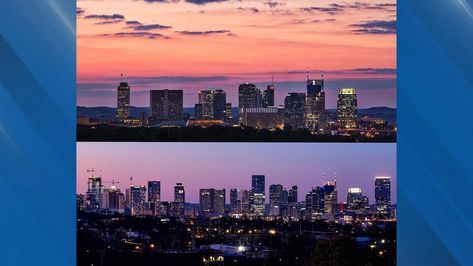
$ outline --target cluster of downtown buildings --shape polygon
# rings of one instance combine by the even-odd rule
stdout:
[[[182,218],[191,217],[218,217],[229,216],[237,218],[258,218],[273,219],[277,216],[294,220],[321,220],[350,222],[354,219],[390,219],[395,218],[395,212],[391,204],[391,177],[376,177],[374,182],[375,190],[375,202],[370,206],[368,196],[363,195],[360,188],[349,188],[348,190],[346,202],[339,202],[336,181],[326,181],[321,186],[313,187],[305,196],[305,200],[299,201],[298,186],[293,186],[288,190],[279,184],[273,184],[269,186],[269,204],[266,204],[265,181],[265,175],[252,175],[251,180],[252,184],[251,189],[231,189],[229,194],[230,204],[226,205],[226,193],[225,189],[208,188],[199,190],[199,207],[186,204],[186,197],[184,185],[178,181],[174,188],[174,198],[172,202],[161,201],[161,181],[148,181],[148,186],[130,185],[123,194],[114,184],[108,188],[103,185],[101,177],[89,177],[88,182],[88,188],[86,193],[77,195],[77,206],[79,210],[113,214],[118,213],[131,216],[149,216]]]
[[[323,73],[320,79],[310,79],[307,74],[307,88],[305,93],[292,92],[287,95],[284,100],[284,106],[275,106],[275,86],[273,82],[263,91],[254,84],[245,83],[238,86],[238,119],[233,117],[232,104],[227,101],[226,91],[220,89],[214,90],[203,90],[198,92],[198,102],[194,107],[194,116],[184,112],[183,101],[183,90],[166,89],[160,90],[150,90],[150,116],[143,113],[138,117],[131,117],[130,92],[130,85],[126,82],[121,82],[117,89],[117,100],[116,119],[109,124],[128,126],[199,126],[203,127],[215,125],[228,126],[238,126],[272,130],[277,129],[307,129],[313,132],[342,129],[373,129],[386,130],[387,122],[382,119],[365,117],[359,119],[357,112],[357,97],[355,88],[340,88],[338,93],[336,114],[332,114],[326,109]]]

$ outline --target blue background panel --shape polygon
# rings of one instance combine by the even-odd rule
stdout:
[[[473,175],[471,171],[473,160],[471,153],[473,126],[473,24],[472,1],[460,0],[399,0],[398,6],[398,179],[398,265],[473,265],[473,210],[471,200],[473,189]]]
[[[0,232],[2,236],[0,258],[0,265],[75,265],[75,93],[76,78],[75,43],[75,1],[46,0],[42,1],[18,0],[14,1],[1,1],[0,6],[0,196],[1,207]]]

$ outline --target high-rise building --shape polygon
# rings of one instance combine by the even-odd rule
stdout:
[[[270,185],[269,190],[270,214],[270,215],[279,216],[286,215],[287,213],[288,195],[287,189],[286,191],[283,186],[279,184]]]
[[[264,215],[265,207],[265,176],[263,175],[253,175],[252,178],[252,186],[250,198],[251,206],[251,211],[256,214],[259,215]]]
[[[185,192],[183,184],[179,182],[178,181],[174,187],[174,200],[171,207],[171,211],[172,215],[176,217],[180,217],[184,215],[185,209]]]
[[[368,212],[369,210],[369,204],[368,197],[363,195],[361,189],[359,188],[350,188],[348,189],[347,198],[347,203],[346,210],[348,213],[357,214],[363,214]]]
[[[228,123],[229,124],[233,124],[233,117],[232,104],[230,103],[226,103],[224,115],[224,122]]]
[[[220,120],[225,121],[225,115],[227,106],[226,99],[226,92],[223,90],[204,90],[199,92],[199,103],[202,109],[201,114],[201,120]]]
[[[101,200],[103,189],[101,177],[92,177],[88,178],[88,188],[86,193],[88,201],[87,205],[89,210],[92,211],[98,211],[100,208],[101,204]]]
[[[238,199],[237,203],[239,204],[238,209],[239,212],[243,213],[247,213],[251,212],[252,204],[251,199],[252,201],[252,194],[251,190],[241,190],[238,195]]]
[[[289,93],[285,98],[285,102],[284,106],[285,110],[284,126],[290,128],[294,130],[304,128],[306,127],[305,123],[306,103],[306,97],[305,93]]]
[[[338,193],[336,187],[336,181],[326,181],[323,186],[324,192],[324,209],[325,213],[331,214],[335,214],[338,210]]]
[[[390,177],[385,177],[379,176],[375,178],[375,199],[376,213],[377,217],[384,218],[389,218],[391,214],[391,184]]]
[[[306,207],[307,211],[306,214],[306,218],[310,219],[314,216],[320,215],[323,214],[325,209],[324,198],[325,197],[324,188],[317,186],[307,193],[305,200]]]
[[[319,128],[321,119],[325,112],[325,102],[324,79],[322,73],[321,79],[314,79],[316,80],[309,79],[309,76],[307,76],[307,83],[306,106],[306,127],[309,129],[315,130]]]
[[[284,108],[271,106],[272,107],[268,107],[262,108],[264,107],[254,108],[242,108],[241,117],[241,121],[243,126],[252,127],[256,129],[282,129],[284,126]]]
[[[239,191],[240,190],[234,188],[230,189],[230,207],[232,212],[237,212],[239,211],[238,206],[238,197]]]
[[[262,107],[262,94],[260,89],[256,87],[256,85],[248,83],[244,83],[239,86],[239,104],[240,116],[241,116],[243,107],[244,108],[255,108]]]
[[[296,186],[291,186],[293,187],[289,190],[288,197],[288,203],[297,203],[298,201],[298,187]]]
[[[357,128],[357,99],[356,92],[354,88],[341,88],[338,93],[337,108],[337,122],[341,128]]]
[[[199,103],[197,104],[195,104],[194,111],[195,112],[194,116],[196,120],[203,120],[203,105]]]
[[[200,189],[199,197],[200,207],[200,211],[203,216],[223,215],[225,212],[225,189],[220,190],[211,188],[212,189]]]
[[[144,215],[146,196],[146,187],[144,186],[130,186],[130,207],[131,215],[134,216]]]
[[[149,207],[153,215],[158,215],[159,213],[159,205],[161,201],[161,186],[160,181],[148,181],[148,199]]]
[[[160,122],[161,121],[179,121],[183,120],[183,90],[171,90],[166,89],[162,90],[150,90],[150,104],[152,120]]]
[[[117,110],[116,117],[121,121],[122,121],[130,117],[130,86],[125,82],[121,82],[118,87],[117,90]]]
[[[263,93],[263,107],[275,106],[274,100],[275,90],[275,86],[273,81],[272,84],[267,86],[267,88]]]

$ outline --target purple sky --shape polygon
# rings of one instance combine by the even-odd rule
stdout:
[[[102,170],[101,174],[104,181],[121,181],[117,186],[123,190],[130,184],[129,178],[133,175],[133,184],[144,185],[149,180],[161,180],[162,200],[172,200],[173,187],[177,180],[184,183],[187,202],[198,202],[198,188],[227,188],[227,203],[229,199],[229,188],[243,189],[251,187],[251,174],[266,174],[266,192],[271,184],[281,184],[287,188],[293,185],[299,185],[299,200],[303,199],[310,188],[322,184],[324,172],[327,180],[333,179],[336,172],[339,201],[346,201],[346,192],[349,187],[360,187],[365,195],[369,197],[370,203],[374,203],[374,176],[390,176],[392,181],[392,202],[396,203],[396,144],[324,143],[237,143],[99,143],[78,142],[77,147],[77,192],[83,194],[86,190],[87,178],[91,175],[85,170],[93,168]]]

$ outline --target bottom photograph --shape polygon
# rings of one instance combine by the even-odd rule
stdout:
[[[351,265],[396,265],[396,144],[322,143],[115,143],[78,142],[77,150],[77,265],[132,265]]]

